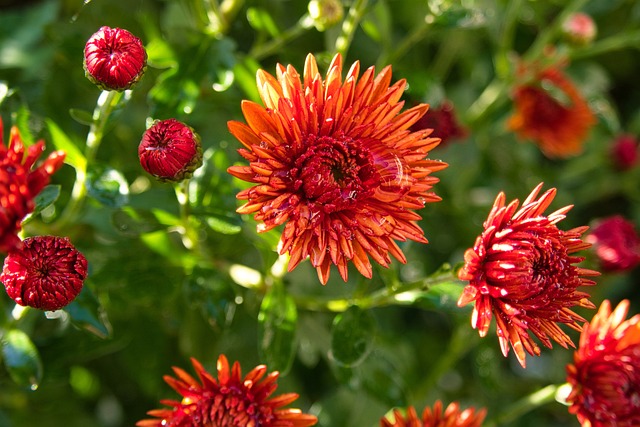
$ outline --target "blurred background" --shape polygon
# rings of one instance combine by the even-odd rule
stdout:
[[[311,18],[306,0],[277,0],[0,0],[0,111],[7,141],[10,124],[18,125],[27,144],[43,137],[49,150],[57,148],[83,156],[91,115],[101,91],[83,76],[83,50],[87,39],[103,25],[124,28],[141,38],[148,52],[148,67],[142,79],[123,99],[110,117],[95,160],[88,166],[88,197],[74,222],[57,221],[70,199],[75,176],[73,160],[52,178],[61,191],[56,201],[25,226],[25,235],[52,234],[68,236],[89,261],[90,271],[81,296],[62,315],[50,320],[39,310],[18,311],[4,291],[0,295],[0,330],[22,330],[29,341],[17,363],[0,363],[0,426],[131,427],[162,400],[179,397],[161,378],[177,365],[192,373],[188,357],[196,357],[213,373],[219,353],[241,362],[245,373],[262,362],[282,372],[277,393],[298,392],[301,397],[292,405],[319,416],[319,426],[372,427],[393,407],[430,405],[437,399],[488,410],[488,418],[506,426],[578,426],[578,422],[561,403],[552,402],[516,419],[500,418],[508,406],[549,384],[563,383],[573,352],[557,346],[527,360],[527,370],[521,368],[513,355],[502,357],[493,328],[484,340],[470,326],[470,307],[458,308],[455,304],[464,284],[454,280],[401,301],[353,313],[326,304],[326,300],[351,301],[385,288],[390,281],[413,282],[460,263],[464,250],[472,246],[498,192],[505,191],[508,200],[524,199],[540,181],[559,190],[549,212],[570,204],[576,205],[559,227],[565,230],[618,214],[637,226],[640,222],[639,166],[622,167],[611,152],[619,135],[640,136],[640,3],[630,0],[550,1],[508,0],[342,0],[338,19]],[[247,186],[226,173],[227,166],[244,162],[236,152],[240,145],[227,130],[227,120],[243,120],[239,104],[244,98],[259,102],[254,73],[261,68],[274,75],[276,64],[292,64],[301,73],[306,55],[313,52],[323,73],[335,51],[343,52],[345,68],[358,59],[364,68],[392,64],[394,81],[406,78],[405,106],[429,102],[433,110],[449,106],[456,131],[428,156],[449,163],[434,190],[443,200],[419,211],[429,244],[401,243],[409,263],[394,263],[389,271],[375,266],[373,280],[363,279],[354,269],[345,285],[334,270],[328,284],[322,287],[308,261],[284,276],[287,298],[297,308],[285,315],[262,304],[280,230],[257,234],[254,219],[236,214],[236,193]],[[558,159],[547,158],[534,143],[519,138],[505,126],[514,109],[511,95],[520,60],[542,60],[549,45],[566,64],[564,71],[589,104],[597,119],[579,155]],[[184,223],[173,185],[153,180],[140,166],[136,151],[143,133],[153,119],[175,118],[193,127],[202,139],[205,163],[189,184],[191,215]],[[592,301],[631,299],[633,315],[640,309],[638,268],[604,273],[590,290]],[[573,41],[561,27],[565,19],[578,10],[591,16],[598,33],[589,40]],[[600,269],[595,252],[586,250],[584,267]],[[185,246],[185,226],[199,244],[196,249]],[[336,326],[336,316],[348,323],[351,334]],[[263,338],[272,331],[279,339],[275,344]],[[353,32],[345,31],[344,20],[354,23]],[[588,320],[594,311],[576,310]],[[579,333],[568,331],[576,344]]]

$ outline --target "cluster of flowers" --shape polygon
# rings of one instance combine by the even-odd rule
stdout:
[[[392,84],[390,66],[376,74],[373,66],[360,74],[360,62],[354,62],[343,79],[342,56],[336,55],[323,79],[313,55],[307,56],[302,77],[293,66],[278,65],[275,76],[260,69],[256,78],[264,106],[246,100],[241,106],[246,122],[230,121],[227,127],[243,146],[239,152],[249,165],[229,167],[229,174],[255,185],[237,194],[245,203],[237,212],[255,215],[260,233],[283,225],[279,253],[290,255],[289,271],[308,258],[323,285],[328,281],[332,264],[346,282],[350,263],[365,277],[372,278],[373,271],[370,259],[387,268],[392,257],[405,264],[406,258],[396,242],[410,240],[427,244],[416,210],[441,199],[431,190],[438,181],[432,174],[448,166],[426,155],[444,139],[464,136],[466,131],[456,126],[448,103],[429,117],[426,103],[403,110],[404,79]],[[587,226],[564,231],[557,228],[572,206],[545,215],[555,196],[555,188],[540,194],[540,183],[519,207],[517,199],[507,204],[504,193],[498,195],[474,247],[466,251],[459,278],[467,283],[457,305],[473,304],[472,325],[484,337],[495,317],[500,346],[505,357],[512,347],[519,363],[525,368],[527,356],[542,353],[532,336],[549,348],[552,340],[564,347],[576,346],[559,325],[582,331],[578,351],[567,371],[572,390],[567,400],[583,426],[638,426],[640,419],[640,314],[627,320],[628,302],[623,302],[613,311],[606,300],[590,323],[571,310],[575,307],[595,308],[588,295],[577,288],[596,284],[590,278],[600,273],[576,266],[584,259],[574,254],[595,244],[605,269],[624,271],[640,263],[640,243],[631,225],[619,216],[603,222],[583,241]],[[23,146],[16,130],[12,130],[10,148],[1,147],[2,249],[8,252],[1,280],[15,302],[51,311],[66,306],[78,293],[86,276],[87,260],[64,238],[46,236],[20,240],[16,234],[24,217],[34,209],[33,199],[62,164],[64,153],[53,153],[38,169],[30,170],[43,147],[41,142],[30,148],[23,162]],[[317,423],[317,417],[284,407],[298,398],[293,392],[270,398],[276,389],[277,371],[266,375],[267,367],[260,365],[243,377],[237,361],[231,368],[224,354],[218,359],[216,380],[196,359],[191,360],[200,381],[179,368],[173,368],[177,378],[167,376],[164,380],[182,396],[182,401],[162,400],[169,407],[148,412],[153,419],[139,421],[137,426],[309,426]],[[536,141],[547,156],[560,157],[577,153],[595,117],[568,77],[558,67],[544,67],[527,76],[514,90],[515,112],[508,126],[522,136]],[[86,43],[84,64],[88,77],[105,90],[128,90],[143,74],[147,56],[140,40],[125,30],[103,27]],[[200,141],[193,129],[174,119],[156,121],[144,134],[138,150],[142,168],[162,180],[177,181],[187,178],[203,163]],[[381,426],[480,426],[487,411],[461,408],[455,402],[445,407],[438,401],[418,417],[415,407],[380,420]],[[566,94],[568,105],[551,96],[541,83],[549,84]]]

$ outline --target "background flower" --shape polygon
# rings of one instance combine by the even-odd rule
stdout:
[[[586,238],[586,241],[594,245],[594,249],[602,268],[609,271],[623,271],[631,269],[640,264],[640,237],[635,229],[634,224],[620,215],[610,217],[599,220]]]
[[[595,271],[588,270],[572,265],[584,260],[571,254],[591,246],[580,239],[587,227],[580,227],[566,231],[559,230],[556,224],[563,219],[572,206],[567,206],[547,215],[543,214],[555,197],[556,189],[550,189],[537,198],[543,184],[539,184],[531,193],[518,211],[519,201],[515,200],[506,205],[504,192],[499,194],[484,225],[484,231],[477,239],[473,248],[466,251],[464,257],[465,263],[459,272],[459,279],[469,281],[458,301],[459,307],[474,301],[472,324],[483,337],[487,334],[492,316],[496,319],[498,336],[502,352],[506,356],[511,345],[521,365],[525,367],[525,351],[532,355],[540,355],[540,349],[529,334],[536,336],[545,346],[551,347],[551,338],[564,347],[573,346],[572,340],[557,324],[564,324],[579,331],[579,323],[585,320],[569,308],[576,306],[590,308],[596,307],[589,301],[589,295],[576,289],[581,286],[594,285],[593,281],[580,277],[598,275]]]
[[[414,407],[410,405],[405,416],[399,410],[394,410],[393,422],[386,418],[381,419],[380,423],[381,427],[480,427],[486,415],[486,410],[482,409],[476,412],[474,408],[468,408],[461,411],[458,402],[453,402],[449,404],[444,412],[442,402],[438,400],[433,407],[425,407],[421,418],[419,418]]]
[[[232,427],[302,427],[315,425],[318,420],[315,416],[304,414],[298,409],[281,409],[297,399],[298,395],[294,393],[283,394],[275,397],[269,397],[277,388],[278,372],[273,372],[264,377],[267,370],[266,366],[260,365],[250,371],[246,376],[242,377],[239,363],[235,361],[231,370],[226,356],[220,354],[217,364],[217,379],[211,376],[197,360],[192,358],[192,363],[198,376],[200,383],[180,368],[173,368],[178,378],[164,376],[165,381],[184,398],[180,401],[165,400],[161,402],[174,408],[149,411],[149,415],[158,418],[140,421],[136,425],[142,427],[186,427],[209,426]]]
[[[73,301],[81,291],[86,277],[88,264],[86,258],[72,244],[68,238],[64,238],[52,236],[36,236],[24,240],[21,248],[11,251],[5,259],[0,280],[4,285],[8,295],[18,304],[49,311],[61,309]]]
[[[284,224],[278,252],[290,254],[289,272],[308,256],[323,285],[328,281],[331,264],[336,265],[343,280],[347,280],[350,261],[364,277],[372,278],[369,256],[382,266],[389,267],[390,254],[403,263],[406,259],[395,240],[428,243],[417,222],[421,217],[414,211],[441,199],[430,190],[438,180],[430,173],[446,168],[445,163],[424,158],[440,141],[429,137],[431,130],[407,131],[429,108],[422,104],[400,113],[404,103],[400,99],[406,83],[402,80],[390,86],[392,69],[386,66],[377,77],[372,66],[359,77],[360,63],[355,62],[342,82],[342,56],[335,56],[323,81],[314,57],[308,55],[302,79],[293,67],[278,66],[277,78],[260,70],[257,77],[260,94],[266,108],[246,100],[241,106],[248,124],[234,121],[228,123],[230,131],[245,147],[238,152],[250,162],[249,166],[231,166],[228,171],[234,176],[257,185],[239,193],[237,198],[248,201],[237,212],[244,214],[254,213],[254,218],[262,223],[257,230],[265,231]]]
[[[572,390],[567,399],[570,405],[569,411],[577,417],[583,427],[603,427],[607,426],[628,427],[640,425],[640,315],[636,315],[626,320],[630,301],[624,300],[612,312],[610,302],[605,300],[592,320],[584,325],[580,338],[579,346],[574,355],[573,364],[567,366],[567,378]]]

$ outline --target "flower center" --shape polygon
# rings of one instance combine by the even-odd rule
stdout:
[[[294,160],[294,190],[313,207],[325,213],[330,213],[353,208],[364,199],[392,194],[393,199],[398,199],[409,190],[410,186],[408,173],[409,167],[393,150],[377,140],[371,139],[356,140],[342,134],[335,136],[308,136],[304,144],[306,150]]]

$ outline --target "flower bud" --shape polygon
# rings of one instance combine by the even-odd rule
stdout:
[[[597,32],[597,27],[591,16],[584,13],[578,12],[571,15],[564,23],[562,28],[565,38],[571,43],[578,46],[584,46],[590,44],[595,39]]]
[[[141,165],[146,171],[160,180],[177,182],[192,176],[193,172],[202,165],[202,150],[199,137],[192,128],[174,119],[156,121],[144,134],[138,149],[138,153]]]
[[[630,169],[637,165],[640,152],[638,141],[633,135],[624,134],[617,137],[614,141],[611,153],[614,163],[619,169],[626,170]]]
[[[308,5],[309,14],[313,21],[314,25],[318,31],[323,31],[339,23],[343,17],[343,6],[341,0],[311,0]]]
[[[90,37],[85,46],[84,53],[84,67],[87,78],[104,90],[111,90],[122,91],[128,89],[141,78],[146,68],[147,55],[141,40],[126,30],[104,26]]]
[[[53,311],[63,308],[74,300],[80,292],[83,286],[83,282],[87,276],[87,260],[71,243],[68,238],[49,236],[39,236],[25,239],[21,248],[10,252],[5,259],[0,281],[4,284],[8,295],[18,304],[48,311]]]

